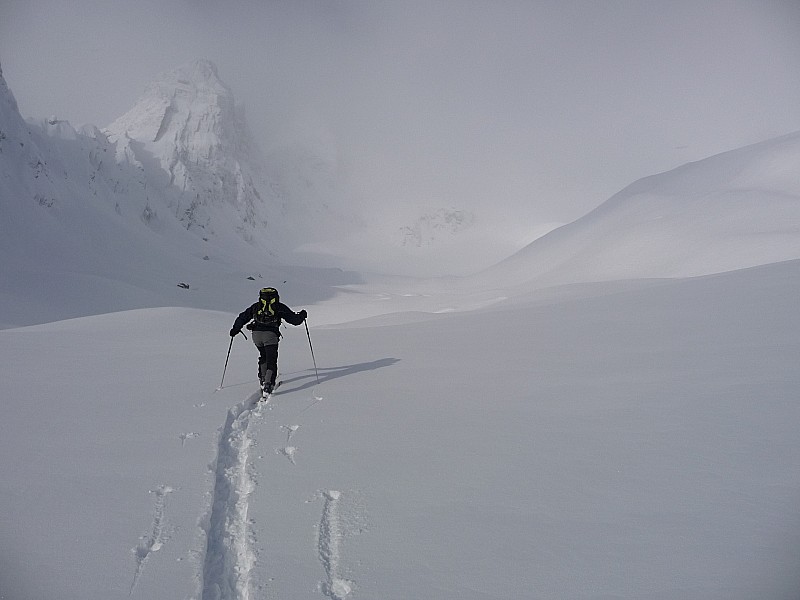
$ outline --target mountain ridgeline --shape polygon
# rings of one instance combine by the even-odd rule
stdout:
[[[249,132],[242,105],[237,104],[229,87],[219,78],[215,64],[203,59],[161,75],[149,85],[133,107],[104,129],[89,125],[78,130],[55,116],[36,122],[24,122],[5,80],[0,81],[2,108],[0,114],[0,149],[3,153],[2,196],[42,208],[67,211],[87,209],[87,203],[95,203],[100,211],[110,208],[122,219],[135,220],[153,230],[184,229],[207,241],[238,245],[242,241],[265,255],[276,255],[287,242],[301,241],[305,232],[286,229],[295,205],[309,206],[309,199],[280,183],[280,173],[268,173],[261,152]],[[320,178],[327,177],[327,166],[318,160]],[[41,219],[36,218],[28,225],[35,226]],[[305,165],[307,178],[314,178]]]
[[[200,231],[205,235],[214,235],[219,227],[222,211],[233,212],[236,231],[247,241],[258,240],[259,232],[265,230],[281,208],[274,197],[263,197],[259,190],[269,190],[269,183],[262,178],[258,151],[247,130],[242,108],[236,105],[233,93],[219,78],[216,67],[210,61],[197,61],[188,66],[166,73],[149,85],[134,107],[103,130],[115,148],[117,161],[135,166],[141,170],[140,185],[160,191],[169,210],[187,229]]]
[[[280,253],[303,241],[304,232],[289,227],[295,204],[308,206],[310,200],[264,174],[263,161],[229,88],[220,80],[212,62],[199,61],[165,74],[149,85],[136,105],[104,130],[90,124],[78,130],[58,116],[26,121],[21,115],[15,99],[0,71],[0,242],[0,296],[9,299],[9,308],[0,319],[0,327],[78,316],[46,298],[66,294],[81,298],[85,315],[144,306],[189,305],[205,308],[225,308],[246,292],[239,286],[249,275],[283,279]],[[351,282],[353,277],[333,270],[294,271],[293,281],[307,291],[307,284]],[[192,293],[176,293],[176,282],[189,281]],[[320,294],[308,292],[309,300]]]
[[[543,236],[504,261],[479,275],[486,285],[504,285],[510,282],[529,288],[593,281],[691,277],[729,271],[800,258],[800,131],[727,152],[634,182],[588,214]]]
[[[480,216],[456,209],[435,211],[387,236],[379,227],[367,228],[337,194],[336,153],[324,148],[272,145],[264,157],[248,131],[243,111],[211,62],[201,60],[167,73],[150,84],[132,108],[104,129],[89,125],[77,130],[57,116],[25,122],[0,71],[0,290],[7,305],[0,327],[78,316],[48,296],[70,294],[85,315],[148,306],[178,305],[227,310],[263,278],[290,283],[307,304],[333,293],[329,286],[360,281],[363,276],[339,270],[343,264],[356,270],[413,274],[413,259],[434,265],[444,254],[437,241],[463,264],[501,242],[502,232],[484,231]],[[582,218],[548,233],[508,258],[464,280],[474,289],[505,290],[503,297],[561,284],[631,279],[692,277],[800,258],[800,132],[724,153],[636,181]],[[322,256],[328,269],[294,268],[303,250]],[[175,283],[187,281],[191,291],[179,291]]]

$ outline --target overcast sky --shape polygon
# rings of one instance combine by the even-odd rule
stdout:
[[[354,195],[373,203],[464,207],[480,213],[504,211],[534,223],[575,220],[632,181],[713,154],[800,129],[800,4],[797,0],[515,1],[424,0],[420,1],[270,0],[0,0],[0,63],[25,117],[57,115],[76,124],[106,125],[130,108],[155,76],[197,58],[209,58],[247,110],[248,120],[264,146],[302,130],[337,153]]]

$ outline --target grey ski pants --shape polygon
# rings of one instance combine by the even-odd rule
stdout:
[[[278,348],[279,336],[273,332],[252,330],[252,340],[259,351],[258,370],[259,381],[264,384],[268,383],[274,386],[277,376]]]

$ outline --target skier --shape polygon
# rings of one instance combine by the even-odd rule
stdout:
[[[307,316],[306,309],[296,313],[279,301],[279,293],[275,288],[267,287],[260,290],[258,301],[240,313],[236,319],[230,332],[231,337],[235,337],[246,323],[248,329],[252,331],[252,340],[259,351],[258,373],[262,391],[265,395],[270,394],[275,387],[277,373],[278,351],[278,345],[281,334],[279,330],[282,319],[295,326],[302,324]]]

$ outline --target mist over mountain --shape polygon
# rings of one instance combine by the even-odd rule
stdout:
[[[21,324],[145,306],[184,305],[213,308],[228,306],[253,286],[248,277],[285,281],[307,300],[324,297],[326,284],[357,280],[339,270],[293,270],[290,278],[276,256],[292,233],[281,226],[279,193],[268,195],[259,192],[256,167],[247,162],[250,141],[236,117],[230,95],[215,77],[212,64],[196,62],[188,72],[179,69],[153,85],[140,103],[107,130],[87,125],[78,131],[55,115],[38,121],[23,121],[12,92],[0,74],[0,196],[4,218],[0,219],[0,295],[10,300],[3,316],[3,324]],[[74,302],[51,302],[52,295],[73,298]],[[190,289],[176,287],[186,282]]]
[[[232,92],[219,78],[216,67],[210,61],[197,61],[189,65],[164,74],[147,87],[143,95],[133,107],[104,130],[116,148],[118,160],[142,168],[148,187],[175,191],[166,195],[167,204],[181,223],[191,230],[199,230],[205,235],[216,235],[226,217],[236,216],[230,224],[243,239],[250,242],[264,242],[262,235],[280,209],[275,198],[263,197],[259,190],[269,190],[268,182],[260,178],[257,148],[250,137],[244,119],[243,109],[237,106]]]
[[[800,258],[800,184],[795,174],[800,160],[800,134],[792,134],[713,157],[637,181],[582,218],[550,232],[520,250],[525,231],[535,231],[537,224],[490,222],[482,215],[454,207],[385,211],[382,222],[368,222],[344,196],[335,140],[313,123],[293,141],[265,139],[266,151],[249,136],[243,111],[211,62],[200,60],[157,77],[131,109],[103,130],[89,125],[78,131],[57,116],[26,122],[21,117],[12,93],[0,75],[0,130],[2,218],[3,294],[15,301],[5,317],[8,323],[36,322],[43,310],[38,301],[54,288],[82,299],[83,314],[166,304],[185,304],[206,308],[224,308],[261,277],[285,282],[305,299],[318,300],[331,294],[326,285],[359,282],[366,271],[417,276],[478,274],[463,281],[474,289],[536,289],[565,283],[701,275]],[[442,310],[450,301],[408,302],[411,310]],[[53,318],[77,316],[48,306]],[[186,282],[189,292],[175,285]]]

